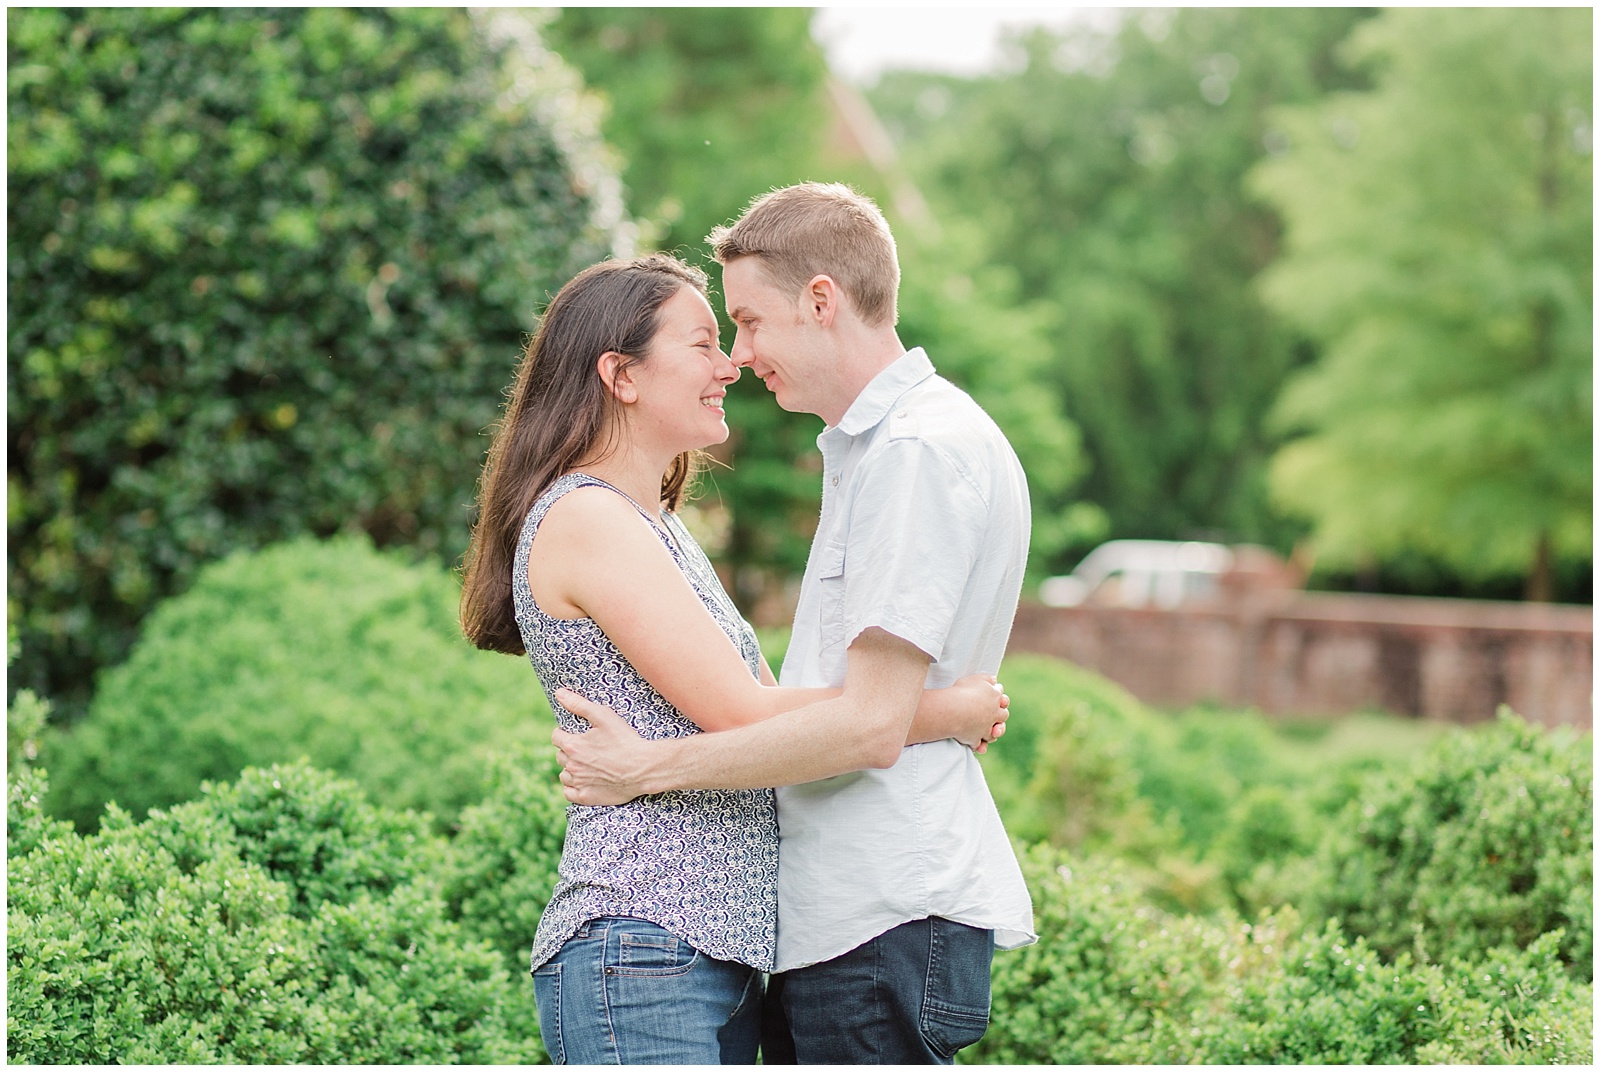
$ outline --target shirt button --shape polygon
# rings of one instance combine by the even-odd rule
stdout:
[[[833,476],[831,479],[831,483],[833,486],[837,486],[839,482],[838,476]]]
[[[902,410],[896,416],[902,419],[906,418],[908,415],[908,411]]]

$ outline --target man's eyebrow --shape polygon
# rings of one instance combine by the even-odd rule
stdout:
[[[731,320],[737,321],[743,317],[747,317],[751,315],[747,309],[742,304],[728,311],[728,315]]]

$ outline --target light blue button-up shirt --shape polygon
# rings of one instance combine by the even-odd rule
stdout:
[[[783,686],[841,687],[849,644],[874,625],[917,646],[931,658],[926,686],[943,687],[970,673],[997,673],[1015,614],[1028,548],[1030,513],[1024,473],[999,428],[968,395],[938,375],[921,348],[910,351],[872,380],[840,420],[817,438],[824,462],[821,516],[802,584],[795,624],[780,679]],[[904,922],[935,916],[994,931],[998,948],[1014,948],[1034,940],[1030,897],[975,755],[962,744],[948,740],[907,747],[893,768],[868,770],[778,790],[780,831],[778,971],[832,959]]]

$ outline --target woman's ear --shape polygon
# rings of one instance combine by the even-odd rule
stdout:
[[[629,360],[623,355],[613,351],[606,351],[597,360],[597,371],[610,393],[620,402],[629,404],[637,401],[639,391],[625,367]]]

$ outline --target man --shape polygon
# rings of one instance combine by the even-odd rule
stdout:
[[[823,500],[780,684],[844,689],[840,697],[739,729],[645,743],[610,712],[563,691],[561,703],[593,723],[585,735],[556,734],[568,798],[583,804],[608,804],[673,789],[779,786],[780,837],[778,959],[772,990],[801,1063],[951,1063],[955,1051],[978,1040],[988,1024],[991,951],[1034,941],[1028,892],[974,754],[953,740],[903,747],[922,688],[948,686],[966,674],[997,671],[1015,613],[1028,546],[1029,510],[1024,473],[999,429],[967,395],[937,375],[923,350],[906,351],[895,331],[899,269],[890,229],[872,201],[841,185],[806,183],[762,196],[735,224],[712,232],[729,315],[737,329],[731,359],[759,375],[782,408],[822,416]]]

